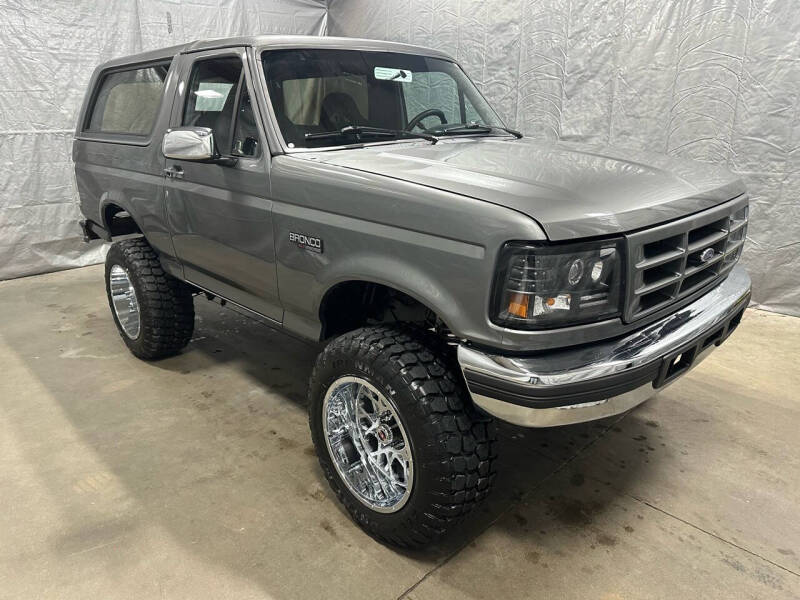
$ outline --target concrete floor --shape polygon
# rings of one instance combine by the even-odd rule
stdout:
[[[336,503],[323,480],[309,440],[304,397],[314,349],[199,299],[195,338],[183,355],[156,363],[139,362],[126,351],[111,321],[99,266],[0,283],[0,590],[0,598],[237,598],[608,598],[800,598],[800,367],[800,319],[749,310],[737,333],[699,368],[652,401],[625,416],[598,423],[544,431],[502,427],[500,475],[492,501],[450,541],[423,553],[399,553],[375,543],[356,527]]]

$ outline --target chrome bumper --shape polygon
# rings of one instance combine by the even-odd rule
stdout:
[[[640,404],[695,366],[727,338],[738,324],[750,298],[751,280],[743,267],[736,265],[725,280],[702,297],[672,314],[635,332],[614,340],[524,357],[504,356],[485,353],[465,345],[458,347],[458,359],[473,401],[485,411],[508,422],[529,427],[548,427],[589,421],[622,413]]]

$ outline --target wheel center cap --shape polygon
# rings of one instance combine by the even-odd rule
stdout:
[[[394,436],[392,430],[386,424],[380,424],[375,431],[375,435],[382,445],[388,445],[392,443]]]

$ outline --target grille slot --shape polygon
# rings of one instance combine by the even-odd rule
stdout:
[[[693,229],[688,232],[688,248],[689,252],[697,250],[701,250],[722,240],[724,241],[728,234],[727,223],[729,218],[727,218]]]
[[[628,322],[645,317],[709,286],[726,275],[738,259],[746,237],[748,210],[746,196],[741,196],[722,205],[677,221],[627,236],[629,264],[626,301],[624,316]]]

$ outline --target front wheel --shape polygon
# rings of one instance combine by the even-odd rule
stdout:
[[[450,368],[443,348],[426,332],[389,326],[363,328],[336,338],[319,356],[310,383],[309,416],[312,435],[322,469],[337,497],[360,526],[381,541],[403,547],[424,547],[442,536],[489,493],[494,474],[496,432],[492,418],[481,415],[462,399],[465,392],[459,376]]]

